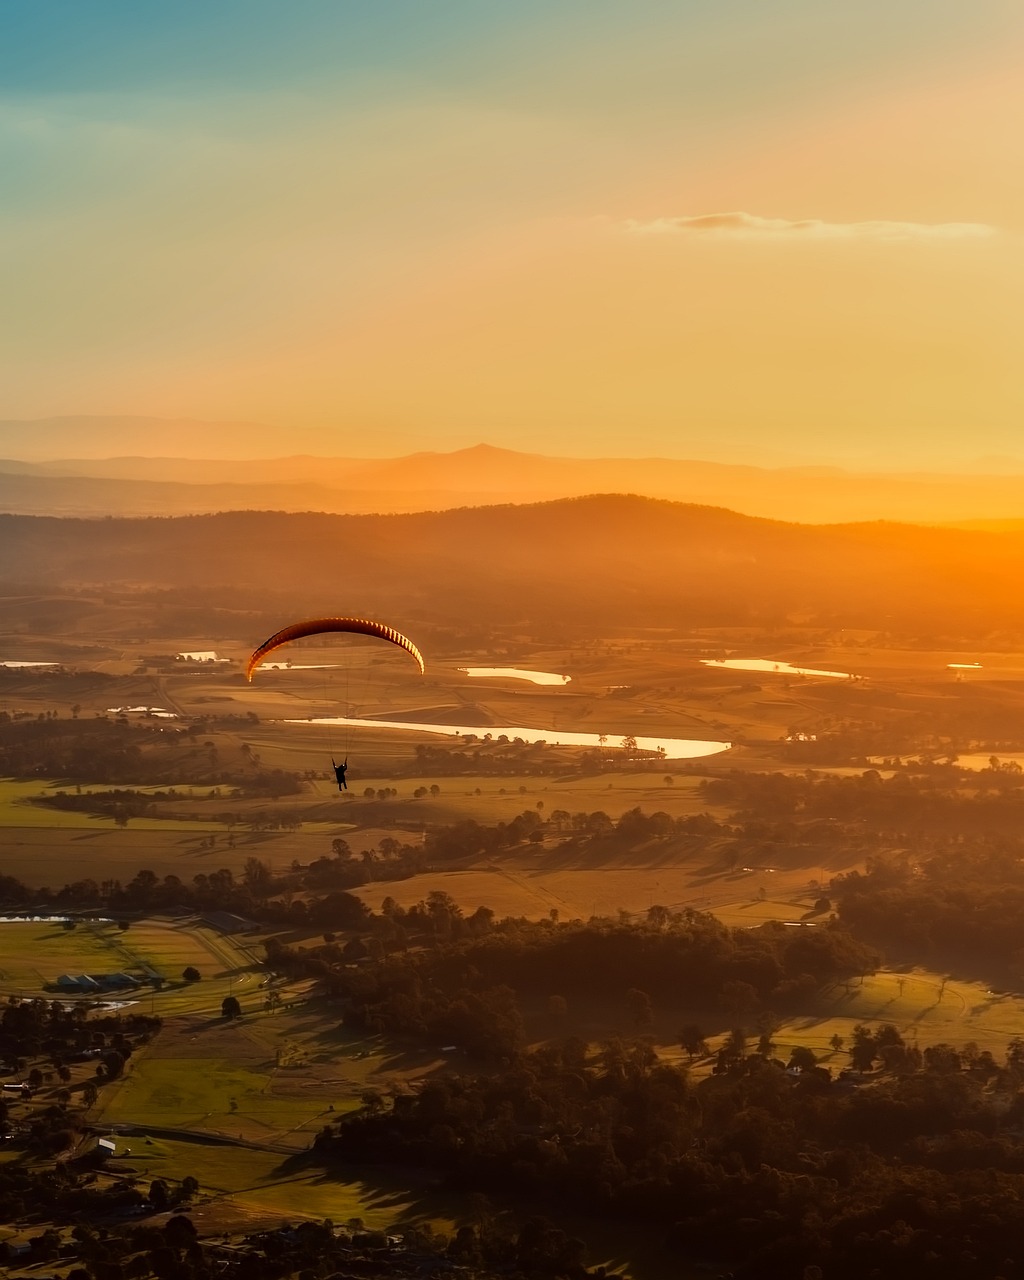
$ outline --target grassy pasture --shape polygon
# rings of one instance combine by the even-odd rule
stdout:
[[[30,782],[4,779],[0,781],[0,828],[24,828],[60,831],[68,830],[94,832],[114,829],[113,819],[94,816],[80,811],[55,809],[30,803],[32,798],[45,794],[68,789],[67,784]],[[183,825],[180,820],[142,817],[132,817],[129,826],[134,832],[173,832],[181,835]],[[222,830],[221,823],[200,823],[186,827],[188,834]],[[88,795],[90,788],[84,787],[82,791]],[[94,787],[93,790],[110,789]]]
[[[289,1217],[327,1219],[340,1223],[359,1216],[370,1229],[383,1229],[412,1208],[416,1198],[409,1188],[381,1181],[344,1177],[316,1168],[305,1167],[281,1153],[202,1140],[177,1140],[164,1137],[126,1138],[132,1155],[116,1161],[120,1174],[135,1170],[143,1179],[195,1177],[201,1186],[201,1199],[189,1215],[202,1235],[235,1225],[236,1230],[255,1221],[281,1220]]]
[[[171,985],[155,992],[149,985],[111,998],[133,1000],[146,1011],[162,1015],[204,1009],[218,1013],[224,996],[231,992],[243,1003],[263,1002],[252,967],[259,954],[207,927],[178,927],[156,921],[142,921],[123,932],[112,925],[84,924],[67,931],[61,925],[29,922],[0,923],[0,991],[31,997],[53,998],[56,994],[44,990],[44,984],[55,980],[61,973],[108,973],[150,965]],[[186,966],[196,966],[203,976],[199,983],[182,984],[181,975]]]
[[[112,963],[111,953],[97,931],[82,929],[67,931],[59,924],[27,922],[0,923],[0,991],[35,998],[51,995],[44,990],[44,984],[53,981],[62,973],[111,972],[121,967],[121,963]]]
[[[144,1051],[132,1057],[125,1079],[114,1089],[104,1091],[92,1117],[95,1124],[122,1133],[143,1176],[197,1177],[205,1195],[212,1194],[253,1212],[331,1217],[338,1221],[357,1215],[372,1225],[384,1225],[413,1203],[410,1190],[368,1184],[305,1167],[300,1158],[315,1134],[333,1116],[358,1106],[364,1090],[402,1086],[444,1067],[444,1060],[434,1053],[394,1054],[381,1041],[351,1035],[339,1026],[337,1013],[317,1003],[231,1022],[196,1014],[172,1019]],[[204,1206],[204,1214],[217,1212],[216,1204]]]
[[[801,865],[768,873],[764,869],[722,868],[706,853],[685,857],[668,852],[646,857],[641,851],[593,866],[559,859],[558,851],[532,845],[504,856],[490,864],[454,871],[432,871],[405,880],[375,881],[353,890],[375,911],[388,896],[405,908],[425,899],[431,891],[450,893],[467,914],[484,905],[502,916],[546,917],[555,909],[560,919],[588,919],[592,916],[616,917],[621,911],[640,916],[654,905],[712,911],[730,925],[749,928],[770,919],[798,922],[808,917],[819,894],[818,881],[838,868]]]
[[[917,968],[905,970],[884,969],[866,979],[841,983],[821,993],[805,1013],[785,1019],[773,1037],[776,1056],[786,1059],[795,1046],[812,1048],[821,1063],[836,1072],[848,1066],[853,1030],[859,1023],[874,1027],[887,1022],[896,1026],[909,1044],[918,1044],[921,1049],[944,1042],[958,1048],[973,1042],[1002,1062],[1009,1041],[1024,1033],[1024,996],[991,992],[981,983],[946,976],[933,971]],[[756,1016],[735,1015],[732,1020],[698,1010],[659,1016],[653,1033],[660,1055],[684,1063],[687,1056],[679,1049],[675,1029],[683,1022],[695,1022],[706,1030],[712,1050],[734,1025],[747,1027],[753,1048]],[[843,1048],[835,1051],[829,1043],[836,1034],[844,1040]],[[707,1058],[700,1069],[709,1069],[712,1060]]]
[[[248,857],[255,856],[277,868],[329,854],[332,839],[340,835],[358,849],[369,843],[356,834],[361,827],[407,839],[417,837],[424,827],[471,818],[486,825],[510,820],[529,807],[547,815],[560,808],[570,812],[604,810],[614,819],[634,806],[678,816],[714,810],[696,792],[699,776],[666,769],[666,775],[626,772],[590,777],[487,776],[392,778],[379,774],[361,776],[358,761],[351,770],[351,790],[342,796],[327,779],[306,783],[304,794],[277,802],[184,797],[173,805],[188,821],[131,819],[126,829],[81,813],[65,813],[29,805],[28,798],[58,784],[0,782],[0,826],[4,831],[4,871],[33,885],[48,884],[55,887],[86,875],[94,879],[129,879],[142,867],[160,875],[175,874],[186,880],[198,873],[229,867],[238,872]],[[281,808],[301,810],[303,826],[293,831],[253,831],[243,825],[255,814]],[[396,799],[366,801],[362,792],[393,786],[399,793]],[[233,827],[202,817],[211,805],[237,819]],[[441,794],[414,799],[412,793],[417,787],[437,784]]]

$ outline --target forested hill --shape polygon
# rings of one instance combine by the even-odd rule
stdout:
[[[628,496],[594,496],[546,503],[384,516],[235,512],[198,517],[86,520],[0,515],[0,583],[8,596],[112,587],[141,592],[228,591],[239,607],[276,598],[308,611],[384,614],[398,619],[465,622],[482,615],[491,624],[629,625],[687,627],[783,623],[876,628],[914,635],[980,636],[1024,628],[1024,596],[1017,588],[1024,569],[1024,535],[889,524],[807,526],[748,517],[730,511]]]

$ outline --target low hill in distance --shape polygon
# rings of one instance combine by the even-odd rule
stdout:
[[[268,604],[312,614],[341,612],[444,625],[510,627],[560,633],[620,627],[782,626],[867,627],[908,636],[983,637],[1024,629],[1024,600],[1014,588],[1024,569],[1024,535],[879,523],[815,526],[756,519],[725,510],[613,495],[520,506],[498,506],[402,515],[335,515],[241,512],[183,518],[83,520],[0,515],[3,556],[0,585],[7,595],[42,597],[115,588],[135,596],[261,611]]]

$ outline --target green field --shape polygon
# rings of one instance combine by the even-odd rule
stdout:
[[[199,1010],[219,1011],[221,1001],[230,991],[244,1003],[264,1004],[253,968],[262,957],[259,945],[242,943],[201,925],[180,926],[148,919],[123,932],[114,925],[83,922],[70,932],[59,924],[19,921],[0,924],[0,992],[28,997],[55,997],[44,988],[62,974],[107,973],[138,970],[144,964],[156,970],[168,985],[156,991],[150,984],[110,998],[132,1001],[148,1012],[162,1015]],[[181,974],[186,966],[196,967],[203,977],[199,983],[184,984]]]
[[[227,1145],[203,1140],[177,1140],[161,1137],[145,1138],[132,1136],[124,1140],[131,1152],[108,1168],[127,1174],[134,1170],[142,1179],[195,1177],[200,1185],[200,1200],[189,1214],[201,1234],[224,1228],[233,1218],[280,1221],[289,1217],[333,1220],[339,1224],[358,1217],[371,1229],[383,1229],[414,1208],[415,1196],[409,1189],[382,1178],[373,1182],[328,1174],[323,1169],[306,1167],[293,1157],[252,1147]]]
[[[959,1049],[970,1042],[992,1053],[997,1061],[1003,1060],[1007,1046],[1014,1037],[1024,1035],[1024,996],[993,993],[980,983],[948,978],[934,972],[916,968],[905,972],[883,970],[861,982],[855,979],[823,993],[806,1014],[785,1019],[774,1037],[776,1056],[786,1059],[795,1046],[812,1048],[821,1063],[836,1073],[849,1065],[849,1048],[854,1027],[860,1023],[875,1026],[886,1022],[896,1026],[908,1044],[923,1048],[944,1043]],[[664,1044],[666,1056],[686,1059],[667,1039]],[[844,1048],[835,1051],[829,1043],[836,1034],[844,1040]],[[748,1018],[752,1046],[757,1037],[752,1018]],[[742,1015],[733,1020],[743,1026]]]
[[[73,810],[65,810],[29,803],[33,798],[69,788],[56,782],[44,783],[1,779],[0,784],[0,828],[39,828],[59,832],[71,830],[92,832],[115,827],[112,819]],[[182,834],[183,825],[180,820],[142,817],[132,817],[128,825],[133,832],[176,832]],[[190,821],[186,829],[190,835],[222,830],[222,824],[214,822],[197,822],[194,827]],[[90,787],[82,787],[83,793],[88,794]]]

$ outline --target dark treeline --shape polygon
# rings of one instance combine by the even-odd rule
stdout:
[[[664,1063],[644,1042],[614,1042],[592,1057],[580,1041],[549,1045],[496,1074],[431,1078],[417,1094],[370,1098],[362,1111],[344,1116],[321,1131],[314,1148],[320,1159],[357,1164],[384,1162],[440,1169],[451,1188],[509,1194],[643,1223],[680,1263],[715,1256],[743,1277],[771,1280],[813,1275],[828,1280],[949,1276],[972,1280],[1015,1275],[1024,1259],[1024,1147],[1021,1136],[1024,1045],[1010,1044],[1004,1065],[966,1059],[942,1045],[864,1089],[813,1067],[795,1075],[765,1053],[747,1054],[739,1031],[730,1057],[711,1076],[693,1083],[684,1068]]]
[[[865,873],[852,872],[835,880],[830,891],[844,923],[858,935],[876,941],[891,956],[946,964],[967,963],[1000,982],[1024,985],[1024,838],[994,840],[989,846],[967,847],[959,842],[926,857],[894,857],[870,863]]]
[[[879,770],[871,767],[858,776],[839,776],[811,771],[794,774],[732,771],[728,775],[701,781],[699,791],[711,803],[728,807],[737,822],[837,823],[857,830],[859,840],[875,836],[982,836],[992,833],[1016,833],[1024,823],[1024,772],[1015,764],[1001,765],[996,761],[986,769],[974,772],[948,764],[899,768],[886,779]],[[815,839],[836,839],[819,828],[815,833]]]
[[[479,775],[486,776],[528,775],[535,776],[565,776],[572,773],[587,775],[598,774],[609,768],[617,770],[627,766],[634,771],[664,771],[664,753],[638,750],[629,736],[611,742],[603,749],[585,749],[560,746],[557,731],[552,731],[552,741],[526,742],[520,738],[483,731],[463,736],[463,746],[455,747],[446,744],[417,745],[408,773],[435,776]]]
[[[584,1243],[537,1216],[514,1226],[492,1212],[480,1196],[478,1220],[447,1235],[423,1223],[398,1222],[387,1231],[368,1230],[357,1218],[340,1227],[329,1221],[305,1220],[249,1235],[240,1241],[201,1240],[187,1210],[199,1184],[189,1176],[172,1190],[162,1178],[151,1180],[148,1197],[134,1178],[124,1177],[101,1183],[76,1160],[45,1171],[7,1165],[0,1167],[0,1199],[15,1218],[29,1213],[53,1224],[73,1224],[70,1243],[51,1225],[29,1239],[30,1255],[11,1259],[12,1264],[35,1267],[74,1262],[67,1280],[135,1280],[152,1275],[161,1280],[284,1280],[295,1275],[310,1280],[362,1276],[382,1280],[406,1280],[441,1273],[468,1280],[583,1280],[604,1277],[604,1268],[586,1269]],[[179,1211],[161,1220],[124,1223],[124,1215],[162,1212],[169,1206]]]
[[[190,720],[187,725],[155,718],[128,719],[126,715],[60,716],[55,712],[24,713],[0,711],[0,775],[19,778],[55,778],[128,787],[168,782],[222,785],[271,794],[288,794],[299,790],[291,775],[275,774],[288,779],[288,790],[277,792],[277,779],[260,769],[258,761],[243,751],[230,769],[219,760],[215,744],[204,740],[205,735],[225,730],[237,733],[258,724],[257,716],[202,717]]]
[[[317,977],[330,995],[345,1000],[345,1022],[359,1028],[416,1037],[431,1043],[454,1043],[471,1056],[482,1059],[514,1058],[523,1048],[523,1003],[565,1011],[575,999],[593,999],[595,991],[636,1030],[651,1024],[653,1007],[679,1011],[691,1006],[735,1016],[768,1006],[782,1010],[798,1006],[826,984],[875,971],[879,955],[854,939],[834,921],[813,929],[768,925],[755,929],[728,928],[709,914],[653,908],[641,924],[594,919],[590,923],[496,919],[485,907],[465,918],[448,895],[433,892],[425,902],[406,911],[386,901],[382,916],[366,917],[361,938],[298,949],[271,938],[267,944],[268,963],[278,971]]]

